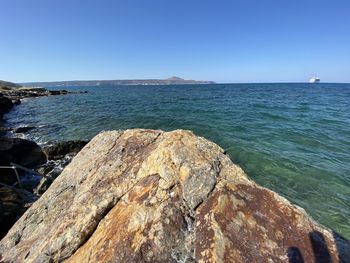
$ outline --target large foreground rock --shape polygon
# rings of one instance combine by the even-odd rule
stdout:
[[[335,240],[331,232],[316,223],[300,209],[275,193],[259,186],[249,180],[243,171],[231,162],[220,147],[187,131],[166,132],[145,130],[130,130],[123,132],[105,132],[98,135],[77,155],[39,200],[35,202],[12,228],[0,244],[0,254],[4,262],[59,262],[65,260],[69,262],[295,262],[340,262],[340,253],[346,261],[345,240],[339,239]]]

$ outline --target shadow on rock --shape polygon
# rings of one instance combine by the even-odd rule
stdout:
[[[312,247],[314,253],[315,261],[317,263],[332,263],[331,255],[330,254],[327,244],[323,236],[320,232],[316,231],[309,233],[309,236]]]
[[[309,233],[309,239],[311,244],[314,257],[314,263],[334,263],[332,260],[331,254],[327,245],[327,243],[322,233],[318,231],[314,231]],[[333,231],[333,235],[336,245],[339,258],[339,262],[344,263],[350,263],[350,241],[341,236]],[[302,252],[296,247],[289,247],[287,253],[289,263],[304,263]]]
[[[289,263],[304,263],[304,260],[300,251],[297,247],[291,247],[287,249],[289,250],[288,251],[287,253],[289,261]]]

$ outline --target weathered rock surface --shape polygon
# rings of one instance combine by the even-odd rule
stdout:
[[[123,132],[104,132],[96,136],[72,161],[39,200],[35,202],[11,229],[7,235],[0,243],[0,253],[2,261],[7,262],[119,262],[315,262],[341,262],[340,255],[346,262],[346,241],[340,238],[335,239],[330,231],[314,222],[306,213],[275,193],[252,182],[239,167],[233,164],[220,147],[187,131],[166,132],[147,130],[128,130]]]

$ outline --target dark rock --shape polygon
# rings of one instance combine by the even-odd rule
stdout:
[[[0,165],[6,165],[12,162],[28,167],[34,167],[38,165],[46,162],[46,157],[44,153],[40,147],[34,142],[18,138],[0,138]]]
[[[9,166],[11,162],[24,166],[28,168],[32,168],[36,166],[46,162],[46,157],[44,153],[40,147],[34,142],[18,138],[0,138],[0,166]],[[9,169],[2,169],[1,172],[0,182],[8,184],[13,184],[16,180],[13,170]]]
[[[77,91],[57,90],[47,90],[46,88],[42,88],[38,87],[39,88],[29,88],[13,89],[5,90],[2,88],[1,94],[0,92],[1,97],[6,97],[11,100],[16,105],[20,104],[21,102],[20,100],[24,98],[40,97],[44,96],[55,95],[76,94],[83,93],[87,93],[87,91]]]
[[[13,106],[13,105],[12,101],[8,98],[4,96],[1,96],[0,99],[0,118],[2,118],[2,116],[6,113],[8,113]]]
[[[0,187],[0,239],[4,236],[14,223],[19,217],[22,213],[21,212],[22,209],[24,204],[22,199],[15,191],[5,187]]]
[[[44,148],[44,151],[47,156],[48,160],[56,160],[61,159],[67,155],[67,154],[74,155],[78,153],[88,142],[88,141],[81,140],[78,140],[74,141],[70,141],[60,142],[52,146],[51,146]]]
[[[60,95],[61,94],[59,90],[49,90],[49,95]]]
[[[57,165],[55,161],[51,160],[50,160],[44,164],[40,166],[36,169],[37,172],[43,175],[46,175],[50,173],[56,166]]]
[[[5,136],[7,132],[11,131],[13,129],[9,128],[1,127],[2,124],[3,126],[3,121],[0,117],[0,137]]]
[[[71,93],[66,90],[50,90],[48,91],[49,95],[64,95],[69,93]]]
[[[32,204],[38,197],[24,190],[10,187],[4,185],[0,185],[0,239],[2,239],[13,225],[24,213]],[[0,255],[0,263],[1,261],[1,257]]]
[[[36,127],[30,126],[27,126],[23,127],[19,127],[14,129],[14,132],[17,133],[22,133],[27,132],[35,128]]]

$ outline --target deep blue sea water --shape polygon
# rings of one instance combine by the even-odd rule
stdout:
[[[64,87],[70,90],[87,90],[88,94],[75,94],[28,99],[6,116],[9,126],[33,125],[39,127],[26,135],[40,143],[55,140],[62,140],[90,138],[102,130],[137,128],[147,128],[167,130],[180,129],[188,129],[215,142],[225,149],[233,161],[241,166],[251,178],[260,184],[279,193],[298,205],[304,208],[319,222],[335,230],[350,239],[350,84],[219,84],[215,85],[138,86],[92,87]]]

